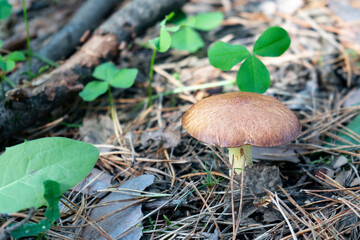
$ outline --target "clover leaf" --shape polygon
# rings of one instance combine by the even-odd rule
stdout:
[[[209,61],[211,65],[224,71],[227,71],[237,64],[245,60],[238,71],[236,81],[238,88],[242,91],[264,93],[269,88],[271,80],[270,79],[270,75],[266,67],[256,55],[266,57],[276,57],[281,55],[289,48],[291,41],[289,35],[283,28],[275,26],[267,29],[255,42],[252,55],[243,45],[230,44],[218,41],[209,49],[208,53]]]
[[[97,81],[97,80],[89,82],[85,87],[79,94],[82,99],[86,101],[92,101],[107,91],[110,91],[110,87],[121,88],[129,88],[134,84],[138,71],[137,69],[119,69],[111,62],[106,62],[96,67],[94,71],[92,76],[102,81]]]
[[[196,51],[204,46],[204,42],[201,36],[195,30],[205,31],[209,31],[215,28],[220,25],[224,17],[222,13],[220,12],[202,13],[195,16],[192,16],[186,19],[186,15],[182,12],[178,12],[174,17],[177,24],[181,24],[182,28],[178,31],[173,34],[172,37],[171,47],[175,49],[188,51],[192,53]],[[175,16],[179,15],[179,17]]]

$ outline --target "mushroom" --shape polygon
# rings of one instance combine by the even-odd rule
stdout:
[[[211,145],[228,148],[229,152],[229,159],[230,163],[234,160],[234,169],[238,173],[248,165],[252,165],[252,146],[265,147],[270,147],[285,144],[295,139],[301,130],[301,126],[295,114],[279,101],[272,97],[250,92],[232,92],[213,96],[204,99],[193,105],[185,114],[182,119],[182,126],[191,136],[198,140]]]

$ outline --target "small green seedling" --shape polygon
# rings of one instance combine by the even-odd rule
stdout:
[[[28,61],[29,71],[25,73],[28,74],[30,81],[34,76],[34,75],[31,70],[31,60],[32,54],[30,44],[30,38],[28,22],[26,5],[25,2],[25,0],[22,0],[23,10],[25,26],[27,39],[27,49]],[[12,5],[8,3],[8,0],[0,0],[0,20],[3,20],[7,18],[11,15],[12,9]]]
[[[25,60],[25,57],[23,53],[16,51],[13,52],[8,54],[3,56],[3,55],[0,54],[0,60],[1,78],[2,96],[4,99],[5,95],[4,87],[5,73],[8,72],[9,72],[14,68],[17,61],[21,61]],[[0,39],[0,49],[3,43]]]
[[[0,0],[0,20],[3,20],[7,18],[11,15],[12,9],[12,5],[7,2],[9,1],[5,0]]]
[[[119,69],[111,62],[106,62],[96,67],[92,75],[95,78],[101,80],[99,81],[95,80],[88,83],[85,87],[79,94],[82,99],[86,101],[92,101],[101,95],[108,91],[109,97],[111,103],[111,87],[118,88],[129,88],[134,84],[138,71],[137,69]]]
[[[94,71],[92,76],[100,80],[101,81],[92,81],[87,84],[83,90],[78,94],[86,101],[92,101],[101,95],[108,91],[108,95],[110,108],[110,115],[112,119],[114,126],[115,133],[121,145],[121,139],[122,132],[117,115],[116,108],[113,102],[113,98],[111,94],[111,87],[120,88],[129,88],[134,84],[138,71],[137,69],[119,69],[111,62],[106,62],[96,67]]]
[[[181,29],[173,34],[172,37],[171,47],[175,49],[188,51],[191,53],[193,53],[204,46],[204,42],[202,38],[198,32],[194,30],[209,31],[219,26],[224,18],[223,14],[221,12],[217,12],[203,13],[187,18],[183,12],[178,12],[170,23],[177,24],[175,25],[181,26]]]
[[[11,231],[11,235],[16,239],[23,237],[28,237],[37,235],[50,229],[51,224],[53,224],[56,220],[60,218],[59,202],[61,198],[60,184],[58,182],[51,180],[47,180],[43,182],[45,191],[43,196],[46,200],[48,205],[45,212],[45,219],[41,219],[39,223],[26,223],[15,230]]]
[[[174,16],[174,12],[172,12],[163,19],[160,24],[160,32],[159,37],[149,40],[150,48],[152,48],[153,52],[150,65],[149,74],[148,96],[149,98],[148,102],[149,108],[152,104],[152,90],[153,70],[155,61],[155,57],[157,52],[158,51],[162,53],[168,51],[171,45],[172,38],[170,32],[175,32],[179,30],[181,26],[172,26],[170,27],[166,26],[167,21],[168,21]]]
[[[161,52],[162,53],[168,51],[170,47],[181,50],[186,50],[192,53],[197,51],[200,48],[204,46],[204,42],[199,34],[193,29],[204,31],[208,31],[213,29],[220,25],[223,19],[223,14],[219,12],[207,13],[202,13],[188,19],[184,13],[180,11],[176,14],[173,12],[168,15],[161,21],[159,37],[149,40],[149,44],[153,51],[152,57],[150,65],[149,75],[148,98],[148,105],[152,106],[152,90],[153,70],[156,53]],[[167,25],[168,22],[170,26]]]
[[[266,67],[256,55],[264,57],[276,57],[281,55],[289,48],[291,41],[289,35],[283,28],[275,26],[276,27],[271,27],[264,31],[260,37],[256,41],[253,48],[253,53],[250,53],[243,45],[234,45],[219,41],[217,42],[209,49],[208,54],[209,60],[211,65],[224,71],[228,71],[235,65],[245,60],[242,64],[237,74],[236,81],[238,87],[241,91],[263,93],[269,88],[271,80],[269,72]]]

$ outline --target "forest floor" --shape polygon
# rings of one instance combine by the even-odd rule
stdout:
[[[141,46],[159,34],[159,22],[131,40],[126,46],[120,45],[121,52],[111,59],[119,68],[137,68],[139,73],[134,86],[125,90],[113,90],[118,119],[116,123],[111,119],[109,101],[106,95],[90,103],[82,101],[78,96],[74,102],[64,102],[61,111],[35,121],[35,123],[7,141],[8,146],[28,140],[44,137],[61,136],[89,142],[100,149],[100,157],[90,175],[76,187],[66,193],[61,201],[61,218],[40,239],[273,239],[360,239],[360,177],[358,173],[359,164],[360,118],[360,4],[356,1],[301,1],[194,0],[185,4],[182,9],[188,15],[217,11],[224,13],[225,17],[221,25],[213,30],[200,33],[206,45],[194,53],[171,49],[164,53],[158,53],[155,60],[153,90],[156,96],[151,107],[147,105],[148,72],[153,50]],[[271,85],[265,94],[275,97],[295,113],[302,126],[302,131],[292,143],[272,148],[253,148],[254,165],[242,176],[229,174],[225,149],[209,146],[192,138],[181,126],[181,117],[195,103],[211,95],[239,90],[234,82],[240,64],[227,71],[222,71],[210,65],[207,55],[208,48],[217,40],[244,45],[250,50],[259,35],[270,26],[280,26],[287,30],[292,42],[288,51],[276,58],[261,58],[270,71]],[[34,8],[35,1],[29,1],[29,26],[33,35],[32,47],[35,52],[44,47],[50,37],[65,25],[84,1],[43,1],[44,7]],[[11,37],[22,32],[24,28],[20,7],[8,23],[0,23],[0,37],[9,47]],[[38,222],[44,215],[44,208],[39,208],[30,219]],[[24,47],[24,43],[8,48],[14,50]],[[11,221],[20,221],[23,215],[15,215]],[[9,219],[0,218],[0,226],[6,224]],[[57,59],[59,66],[68,59]]]

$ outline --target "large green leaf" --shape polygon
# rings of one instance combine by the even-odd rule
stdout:
[[[211,65],[224,71],[226,71],[230,70],[233,66],[242,61],[249,55],[249,52],[244,46],[240,45],[234,45],[220,41],[218,41],[209,49],[208,54],[209,60]]]
[[[209,31],[219,26],[223,20],[224,19],[224,15],[220,12],[211,12],[209,13],[202,13],[195,16],[195,23],[193,27],[196,29],[203,31]]]
[[[98,79],[106,81],[110,81],[117,73],[120,70],[111,62],[107,62],[97,66],[94,71],[92,76]]]
[[[269,88],[270,84],[270,75],[266,67],[257,57],[253,55],[249,55],[241,66],[238,72],[236,82],[238,86],[241,91],[263,93]]]
[[[132,86],[134,84],[138,71],[137,69],[121,69],[109,83],[112,87],[121,88],[128,88]]]
[[[275,57],[279,56],[285,52],[289,47],[291,42],[291,40],[287,32],[283,28],[275,26],[276,27],[271,27],[264,31],[261,35],[256,41],[254,45],[253,53],[260,56],[267,57]]]
[[[194,30],[190,27],[186,26],[177,31],[172,35],[172,39],[171,46],[176,49],[182,50],[186,50],[192,53],[197,51],[200,48],[204,46],[204,43],[200,35]]]
[[[13,6],[9,4],[7,0],[0,0],[0,20],[5,19],[11,15],[12,7]]]
[[[87,143],[70,139],[57,137],[51,138],[44,138],[26,142],[12,147],[7,148],[4,154],[0,156],[0,213],[12,213],[23,209],[32,207],[37,208],[44,205],[46,202],[43,195],[44,191],[43,181],[47,180],[52,180],[60,183],[60,192],[63,193],[83,179],[91,170],[98,159],[99,151],[93,146]]]
[[[110,85],[106,82],[94,81],[90,81],[85,87],[79,94],[80,97],[85,101],[92,101],[96,99],[98,97],[103,94],[108,90],[108,85]]]

